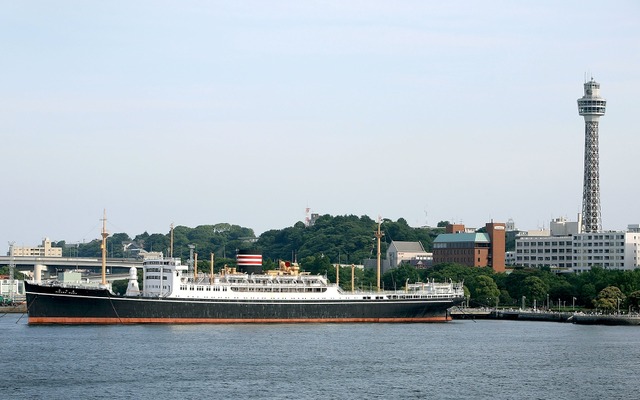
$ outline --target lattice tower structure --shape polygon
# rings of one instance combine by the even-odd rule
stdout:
[[[606,100],[600,96],[600,84],[592,79],[584,84],[584,93],[583,97],[577,100],[579,113],[585,119],[585,139],[584,162],[583,196],[582,207],[582,232],[598,232],[602,230],[600,194],[599,163],[599,118],[605,114],[606,104]]]

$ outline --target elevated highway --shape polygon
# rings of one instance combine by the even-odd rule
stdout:
[[[10,265],[12,259],[16,269],[20,271],[33,271],[36,264],[47,266],[47,270],[50,275],[55,275],[57,271],[74,270],[78,269],[82,270],[95,271],[101,270],[102,262],[102,258],[72,257],[45,257],[23,256],[0,256],[0,267]],[[106,265],[110,273],[126,273],[132,266],[138,268],[142,267],[142,260],[127,258],[107,258]]]

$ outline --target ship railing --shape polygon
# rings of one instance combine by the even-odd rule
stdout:
[[[454,296],[453,294],[441,295],[417,294],[410,294],[402,292],[402,293],[393,294],[389,295],[391,300],[398,299],[417,299],[440,300],[445,300],[457,298],[460,296]]]

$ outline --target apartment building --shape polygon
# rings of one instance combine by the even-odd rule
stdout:
[[[56,247],[52,247],[52,241],[48,238],[44,238],[41,246],[33,247],[27,247],[11,245],[8,253],[6,254],[9,256],[19,256],[42,257],[62,257],[62,248]]]

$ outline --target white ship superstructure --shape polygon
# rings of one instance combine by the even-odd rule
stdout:
[[[261,274],[238,273],[234,268],[226,268],[219,274],[198,273],[195,277],[178,259],[168,258],[146,260],[143,265],[144,284],[141,296],[146,297],[158,297],[191,299],[268,300],[340,300],[403,299],[411,298],[420,299],[448,299],[461,297],[463,293],[463,283],[439,283],[433,282],[409,284],[402,291],[382,292],[345,291],[336,284],[331,284],[325,276],[300,272],[297,266],[290,266],[281,261],[280,269]],[[132,273],[130,279],[134,279],[137,275]]]

